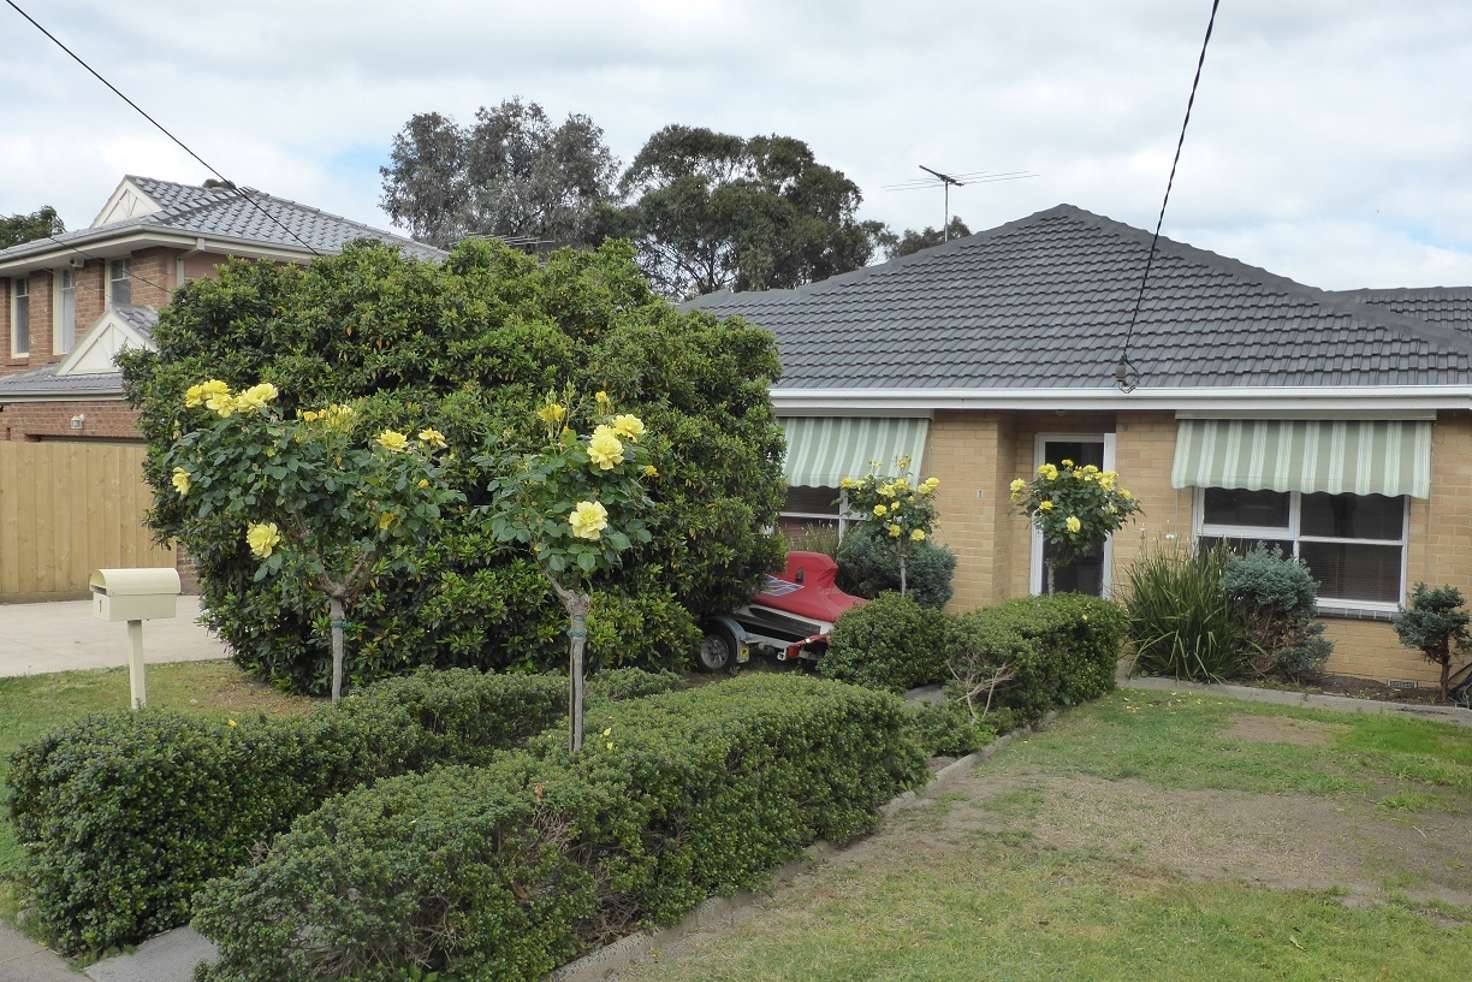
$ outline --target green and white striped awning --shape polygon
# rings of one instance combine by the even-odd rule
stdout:
[[[1397,495],[1427,498],[1430,487],[1431,421],[1410,421],[1201,419],[1179,421],[1172,477],[1173,487],[1215,487],[1257,490]]]
[[[863,477],[876,464],[882,470],[893,469],[897,458],[908,456],[912,473],[919,474],[929,421],[922,418],[835,417],[784,417],[779,420],[786,436],[787,448],[784,470],[788,485],[796,487],[837,487],[844,477]]]

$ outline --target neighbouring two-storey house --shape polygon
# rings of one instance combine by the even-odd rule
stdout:
[[[89,568],[107,564],[134,565],[169,561],[173,551],[153,545],[139,519],[150,498],[139,474],[143,448],[113,360],[123,347],[149,345],[158,314],[181,284],[208,275],[229,256],[295,263],[340,250],[351,240],[370,238],[388,242],[415,256],[431,258],[445,255],[433,247],[289,200],[211,182],[199,186],[128,175],[117,186],[90,226],[0,250],[0,599],[39,599],[84,594]]]

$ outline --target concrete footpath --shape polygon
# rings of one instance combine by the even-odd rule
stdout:
[[[125,624],[105,622],[92,615],[88,600],[29,604],[0,604],[0,678],[84,669],[126,666],[129,651]],[[152,663],[211,660],[229,657],[225,645],[196,623],[201,604],[197,596],[179,597],[176,618],[144,622],[145,662]]]
[[[7,925],[0,922],[0,982],[77,982],[85,977],[71,971],[63,960],[53,952]]]

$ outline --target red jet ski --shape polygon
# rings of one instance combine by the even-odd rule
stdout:
[[[837,564],[830,556],[818,552],[789,551],[781,575],[765,575],[749,603],[727,615],[708,620],[697,663],[703,671],[731,670],[748,660],[753,649],[773,655],[780,661],[797,660],[816,662],[827,648],[829,636],[838,617],[851,608],[868,602],[836,587]]]

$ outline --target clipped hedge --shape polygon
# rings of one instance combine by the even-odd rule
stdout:
[[[27,856],[25,875],[41,927],[53,945],[67,952],[98,951],[138,940],[188,921],[191,896],[204,882],[248,861],[253,850],[330,796],[378,779],[450,762],[478,763],[543,731],[565,715],[566,679],[555,675],[499,675],[460,669],[388,679],[302,717],[210,720],[157,710],[89,715],[19,750],[12,756],[10,812]],[[673,688],[678,676],[623,671],[589,679],[589,702]]]
[[[481,768],[456,767],[387,780],[339,797],[296,822],[260,863],[211,883],[198,898],[195,926],[220,946],[220,960],[202,973],[208,980],[406,979],[440,971],[453,978],[535,979],[576,954],[647,923],[670,923],[709,896],[759,886],[777,866],[818,838],[845,841],[874,827],[877,806],[922,779],[924,769],[898,699],[872,690],[802,677],[761,675],[601,707],[588,715],[588,748],[573,760],[552,733]]]
[[[1015,710],[1024,718],[1032,719],[1055,707],[1076,705],[1113,690],[1126,620],[1120,606],[1108,600],[1076,594],[1054,594],[1014,600],[957,617],[951,643],[994,665],[1008,664],[1015,674],[1014,679],[998,688],[994,705]]]
[[[885,593],[861,607],[852,608],[837,620],[828,647],[819,664],[821,674],[829,678],[899,693],[914,687],[948,679],[947,655],[950,645],[951,619],[941,611],[920,606],[913,599],[894,593]]]

